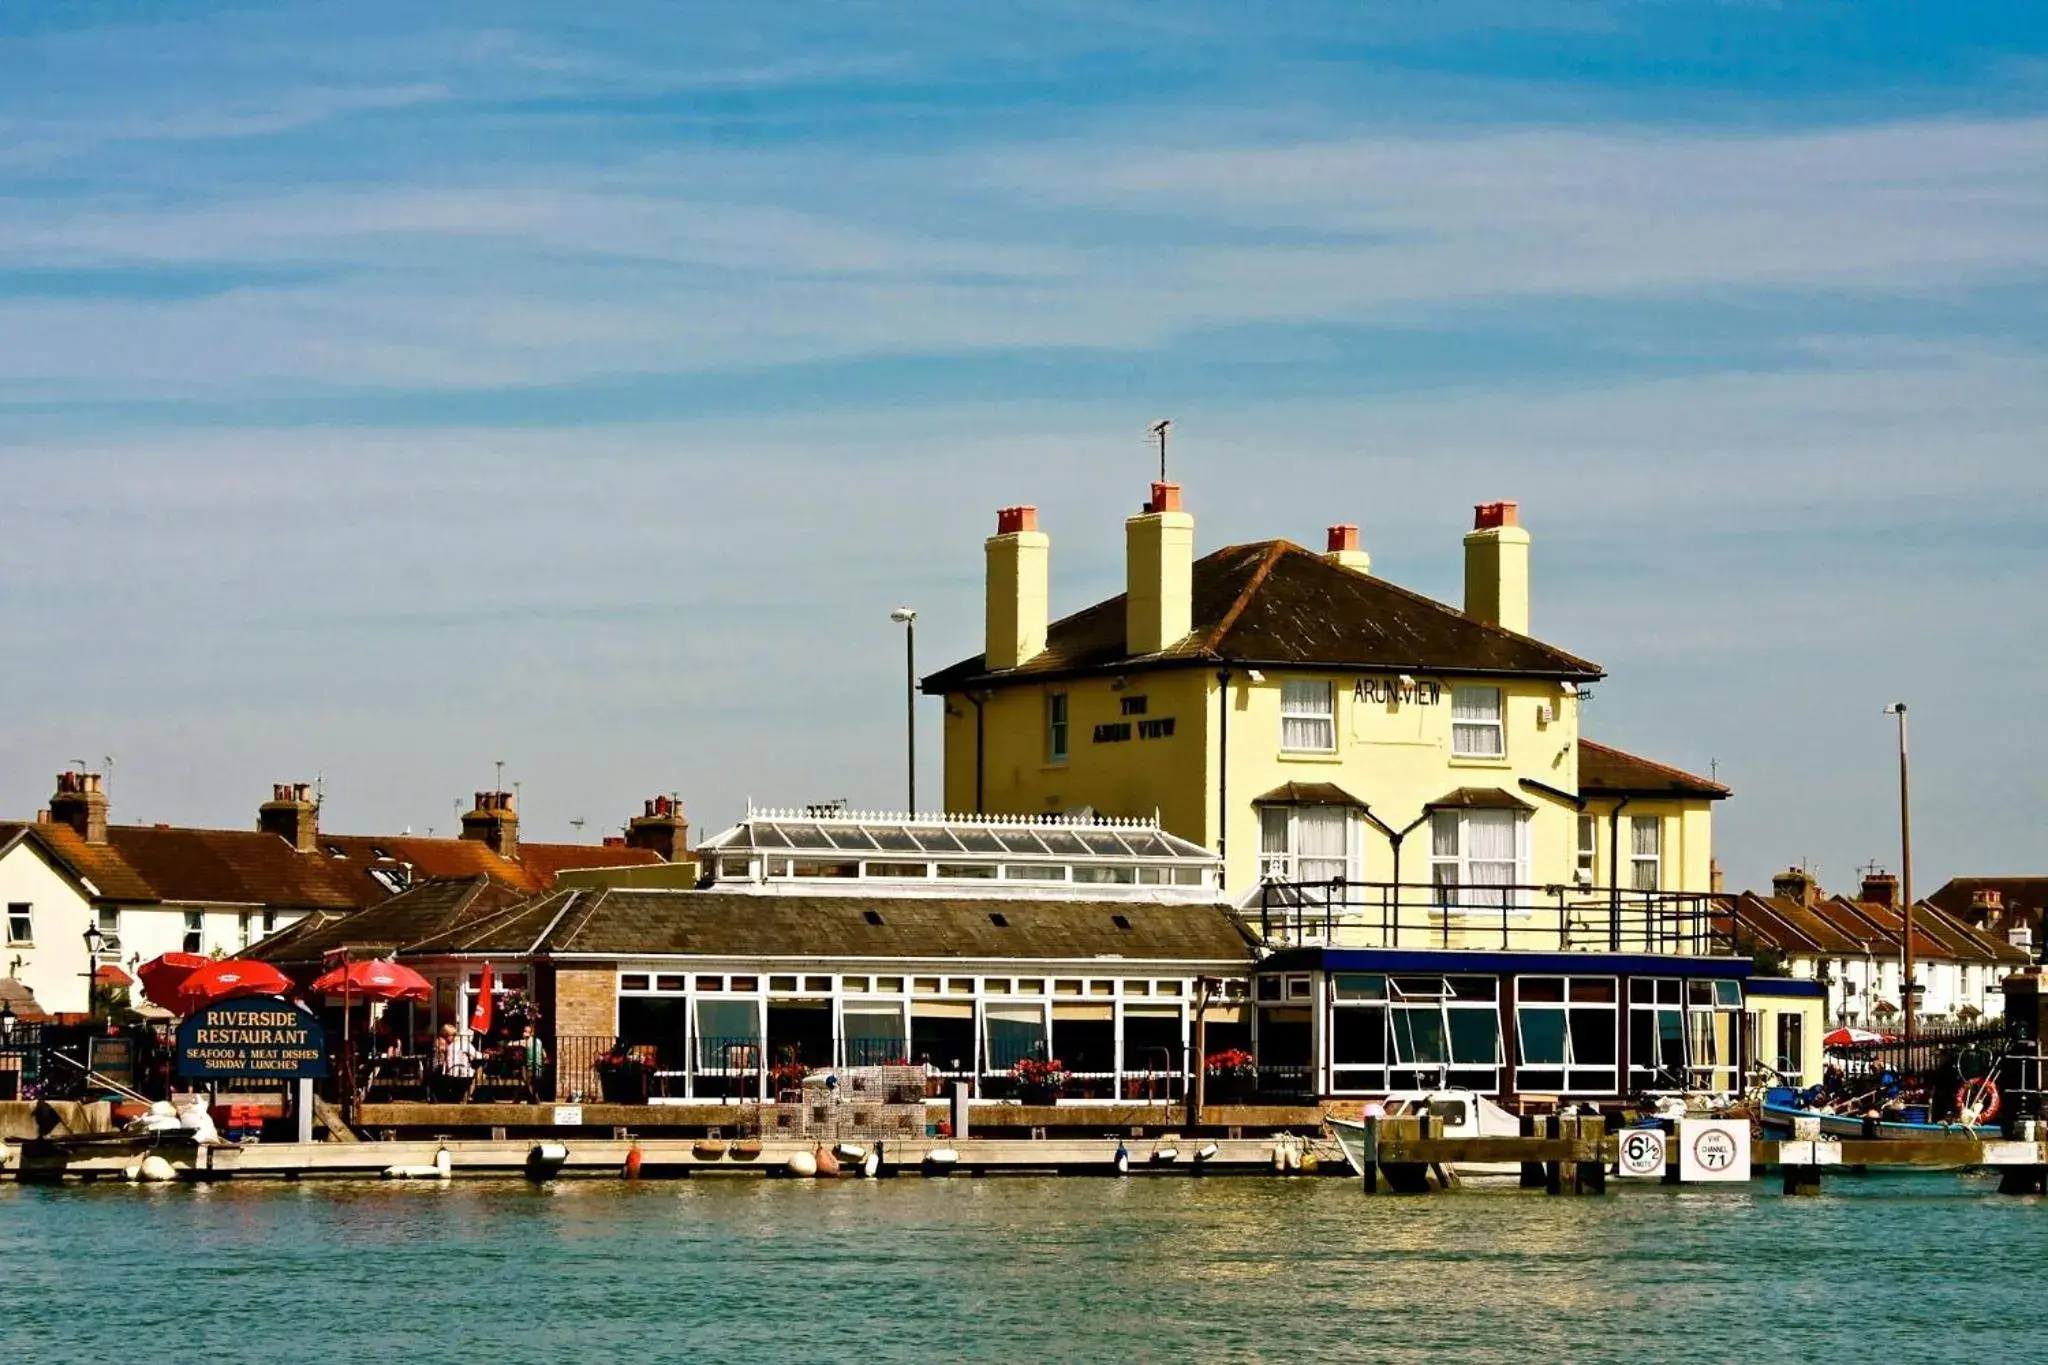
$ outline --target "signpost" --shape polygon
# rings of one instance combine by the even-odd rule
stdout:
[[[1619,1139],[1618,1175],[1630,1178],[1661,1179],[1665,1174],[1667,1159],[1666,1134],[1660,1129],[1635,1128],[1623,1130]]]
[[[177,1072],[180,1077],[209,1081],[258,1081],[276,1083],[327,1076],[325,1034],[316,1015],[294,1002],[266,996],[233,998],[204,1007],[183,1020],[177,1030]]]
[[[1747,1120],[1704,1119],[1684,1118],[1679,1121],[1677,1138],[1680,1150],[1680,1176],[1684,1183],[1719,1182],[1748,1182],[1751,1178],[1750,1126]]]

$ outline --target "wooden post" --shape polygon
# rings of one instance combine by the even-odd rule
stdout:
[[[1360,1163],[1363,1181],[1363,1192],[1368,1195],[1376,1194],[1378,1184],[1379,1118],[1367,1115],[1363,1120],[1362,1150]]]
[[[1546,1188],[1547,1178],[1542,1162],[1525,1161],[1520,1164],[1519,1189]],[[1537,1126],[1539,1121],[1535,1115],[1525,1113],[1520,1116],[1520,1132],[1524,1138],[1535,1138],[1538,1134]]]
[[[1603,1150],[1606,1131],[1605,1116],[1582,1116],[1576,1120],[1576,1134],[1582,1146],[1590,1140],[1594,1148],[1594,1160],[1578,1162],[1576,1175],[1579,1193],[1601,1195],[1606,1192],[1606,1179],[1607,1173]]]

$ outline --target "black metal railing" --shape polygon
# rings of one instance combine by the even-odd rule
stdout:
[[[1724,911],[1713,894],[1552,885],[1471,885],[1353,882],[1340,878],[1325,882],[1264,882],[1250,910],[1263,940],[1273,946],[1338,943],[1367,947],[1488,947],[1570,951],[1625,951],[1691,955],[1729,955],[1735,949]]]

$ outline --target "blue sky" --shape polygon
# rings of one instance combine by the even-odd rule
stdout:
[[[1514,496],[1537,539],[1536,632],[1607,666],[1588,733],[1730,781],[1717,842],[1737,885],[1805,860],[1831,885],[1897,853],[1889,699],[1913,704],[1921,884],[1957,873],[2038,871],[2048,704],[2048,13],[2034,3],[1241,3],[784,4],[209,5],[123,1],[0,10],[0,637],[8,640],[0,810],[31,811],[69,759],[113,754],[116,818],[244,825],[272,781],[323,776],[335,828],[440,830],[504,758],[534,837],[590,837],[670,788],[709,829],[755,800],[899,800],[900,644],[887,610],[916,604],[928,667],[979,649],[980,545],[1000,504],[1035,501],[1053,535],[1056,611],[1119,589],[1121,519],[1147,479],[1146,423],[1174,416],[1177,464],[1204,548],[1356,521],[1386,576],[1455,601],[1471,503]],[[926,704],[924,791],[937,792],[937,707]]]

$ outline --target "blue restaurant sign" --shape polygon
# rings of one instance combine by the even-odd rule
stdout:
[[[233,998],[203,1008],[182,1021],[177,1032],[177,1072],[186,1078],[279,1081],[325,1077],[327,1073],[324,1031],[318,1018],[304,1007],[282,999],[265,996]]]

